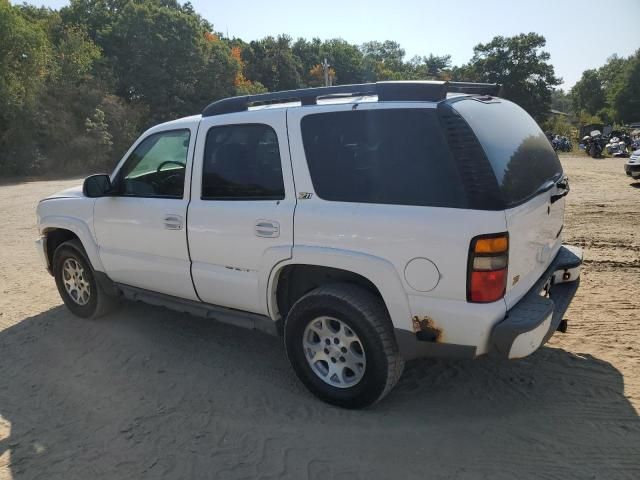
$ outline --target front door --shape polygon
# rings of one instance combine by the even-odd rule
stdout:
[[[191,278],[186,232],[186,216],[189,194],[191,163],[196,124],[191,128],[155,132],[139,140],[136,146],[112,179],[115,192],[113,196],[98,198],[94,208],[94,227],[99,247],[100,257],[107,273],[113,281],[124,284],[197,301]]]
[[[288,145],[285,109],[275,110],[255,110],[242,115],[242,123],[229,124],[224,115],[205,118],[200,123],[193,175],[192,198],[188,213],[189,242],[193,279],[198,295],[204,302],[267,315],[266,298],[266,283],[272,267],[280,261],[290,258],[293,244],[293,216],[296,203]]]

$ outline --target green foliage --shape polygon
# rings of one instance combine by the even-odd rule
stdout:
[[[242,60],[246,63],[245,74],[248,79],[259,82],[270,91],[296,89],[301,85],[302,64],[292,51],[292,38],[286,35],[281,35],[276,38],[270,36],[258,41],[252,41],[242,53]]]
[[[613,114],[614,120],[621,123],[629,123],[640,120],[640,49],[635,54],[628,59],[622,69],[620,75],[612,80],[609,92],[609,100]]]
[[[566,136],[576,141],[576,129],[569,120],[568,117],[560,115],[551,115],[541,124],[541,128],[546,132],[551,132],[559,135]]]
[[[605,105],[605,93],[598,72],[593,69],[583,72],[581,79],[575,84],[571,91],[571,95],[574,109],[579,112],[584,111],[593,115],[597,114]]]
[[[313,86],[315,81],[310,72],[314,67],[322,63],[325,59],[338,74],[338,83],[345,84],[360,83],[364,81],[363,70],[363,55],[360,49],[355,45],[351,44],[340,38],[322,41],[316,37],[310,41],[300,38],[292,46],[292,53],[298,60],[301,70],[301,86]]]
[[[561,83],[561,79],[556,77],[553,66],[549,62],[550,56],[548,52],[541,50],[547,45],[544,37],[535,33],[529,33],[508,37],[496,36],[488,44],[479,44],[474,47],[474,54],[469,64],[453,71],[452,76],[459,80],[468,80],[503,84],[503,90],[502,95],[518,104],[522,107],[538,121],[542,122],[549,114],[553,88]]]
[[[363,73],[365,81],[403,80],[406,76],[406,66],[403,60],[405,52],[397,42],[388,40],[383,42],[375,41],[366,42],[360,47],[363,55]]]
[[[451,55],[437,56],[430,54],[427,56],[415,56],[410,60],[408,68],[409,77],[413,79],[436,80],[448,80],[450,76],[451,60]]]
[[[234,95],[245,95],[324,84],[322,64],[326,58],[336,85],[386,80],[430,79],[483,81],[503,83],[504,95],[521,105],[540,121],[546,118],[550,107],[567,112],[574,106],[579,120],[638,121],[640,94],[640,51],[628,59],[612,56],[602,68],[586,72],[569,96],[553,88],[559,84],[544,48],[546,39],[534,33],[495,38],[486,44],[478,44],[469,63],[452,67],[450,55],[424,55],[405,60],[405,51],[396,41],[370,41],[358,46],[341,39],[293,39],[286,35],[272,36],[247,43],[240,39],[223,38],[212,25],[195,12],[191,4],[172,0],[74,0],[58,11],[26,5],[12,5],[6,0],[0,0],[0,169],[3,175],[48,172],[109,171],[143,129],[153,124],[197,112],[213,100]],[[570,127],[566,117],[552,116],[545,125],[555,132],[566,133]]]
[[[151,121],[159,121],[166,118],[183,116],[199,110],[204,102],[233,94],[233,82],[239,65],[231,58],[229,47],[218,39],[215,35],[207,36],[207,31],[200,18],[169,2],[129,2],[123,9],[104,37],[104,49],[111,56],[116,83],[116,93],[130,102],[143,103],[151,108]]]
[[[626,59],[613,55],[608,59],[606,64],[598,69],[586,70],[571,91],[574,107],[584,118],[596,118],[605,123],[616,122],[622,124],[640,120],[640,49],[635,54]]]
[[[573,113],[573,107],[572,98],[570,94],[566,93],[560,89],[554,89],[551,94],[551,109],[559,111],[565,113]]]
[[[6,128],[7,122],[18,109],[32,105],[38,92],[46,78],[47,68],[52,56],[52,50],[45,31],[40,25],[30,23],[18,10],[10,5],[7,0],[0,0],[0,126]]]

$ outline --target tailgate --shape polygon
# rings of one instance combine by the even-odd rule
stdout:
[[[451,105],[467,122],[478,139],[495,175],[495,179],[504,209],[509,237],[509,253],[505,300],[509,309],[530,290],[552,262],[561,245],[561,231],[563,224],[565,197],[569,190],[567,181],[556,153],[535,120],[517,105],[506,100],[488,97],[458,100]]]
[[[540,194],[524,204],[505,211],[507,228],[509,233],[509,261],[505,299],[508,309],[512,308],[531,288],[551,264],[562,244],[561,232],[563,225],[565,199],[561,198],[551,203],[552,197],[561,194],[554,185],[550,190]]]

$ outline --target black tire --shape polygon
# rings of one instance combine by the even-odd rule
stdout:
[[[69,240],[58,246],[54,253],[52,265],[57,288],[62,299],[69,310],[75,315],[82,318],[97,318],[113,310],[118,304],[118,298],[112,295],[108,295],[96,279],[94,271],[81,243],[77,240]],[[89,297],[87,303],[83,305],[79,304],[67,291],[64,284],[63,271],[63,266],[68,259],[75,261],[82,268],[83,274],[83,278],[89,285]]]
[[[284,328],[284,339],[287,356],[298,377],[311,392],[325,402],[345,408],[362,408],[376,403],[391,391],[401,376],[404,366],[404,360],[398,350],[388,312],[382,300],[370,292],[356,285],[350,284],[332,284],[319,287],[308,293],[295,303],[287,316]],[[326,316],[338,319],[350,328],[359,338],[366,356],[366,366],[362,378],[352,386],[340,388],[328,384],[315,373],[306,358],[303,338],[306,327],[315,319]]]

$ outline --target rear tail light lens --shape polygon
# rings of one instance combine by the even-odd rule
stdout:
[[[469,255],[469,262],[467,286],[467,301],[477,303],[487,303],[497,301],[505,295],[508,263],[508,233],[491,235],[484,235],[474,238],[471,243]]]
[[[499,253],[508,251],[508,238],[505,234],[505,236],[488,237],[484,238],[480,237],[475,239],[475,244],[474,249],[475,253],[483,254],[484,253]]]

